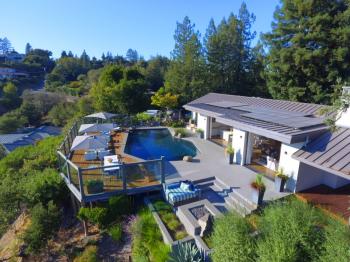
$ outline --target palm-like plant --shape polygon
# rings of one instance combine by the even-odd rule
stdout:
[[[169,261],[172,262],[203,262],[204,260],[204,255],[195,245],[195,244],[188,242],[184,243],[180,243],[175,247],[173,249],[172,253],[170,254]]]

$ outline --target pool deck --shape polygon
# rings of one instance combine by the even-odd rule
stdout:
[[[177,161],[167,161],[165,170],[166,174],[166,182],[169,183],[180,180],[188,179],[189,180],[204,180],[207,178],[213,177],[220,182],[220,184],[229,189],[241,198],[249,203],[252,203],[252,190],[250,184],[255,178],[257,173],[246,167],[234,164],[230,165],[227,161],[222,147],[210,141],[192,137],[185,139],[194,143],[198,150],[198,154],[194,157],[193,162]],[[279,193],[274,190],[274,182],[266,178],[263,178],[266,188],[264,199],[265,203],[281,198],[290,194],[291,193]]]

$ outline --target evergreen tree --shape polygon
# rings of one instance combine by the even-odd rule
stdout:
[[[131,63],[135,63],[139,60],[139,56],[137,51],[129,48],[126,53],[126,59]]]
[[[342,78],[344,82],[350,76],[350,50],[349,46],[350,36],[349,1],[343,0],[307,0],[303,1],[289,0],[281,0],[281,6],[277,8],[274,14],[275,21],[272,24],[272,31],[264,35],[265,42],[269,50],[267,58],[267,82],[269,91],[274,98],[283,99],[287,99],[306,102],[329,103],[336,83],[337,78]]]
[[[253,62],[251,43],[255,36],[255,32],[251,32],[251,28],[252,24],[255,20],[255,16],[249,13],[245,4],[243,3],[240,9],[238,16],[231,14],[227,20],[223,19],[217,28],[212,20],[207,30],[205,41],[206,45],[205,50],[206,50],[209,79],[209,84],[212,90],[219,92],[244,95],[251,95],[255,93],[255,83],[251,83]]]
[[[10,41],[5,37],[6,38],[1,39],[0,37],[0,54],[6,54],[12,51],[13,51],[12,45]]]
[[[104,53],[102,53],[101,60],[104,61],[106,60],[106,57]]]
[[[25,54],[28,55],[32,49],[32,47],[28,42],[25,47]]]
[[[72,57],[73,59],[74,56],[72,52],[73,51],[69,51],[68,53],[68,57]]]
[[[83,52],[80,58],[82,65],[85,68],[89,68],[90,66],[90,58],[87,54],[85,50],[83,50]]]
[[[208,92],[205,85],[205,63],[199,32],[194,29],[195,25],[191,23],[190,19],[186,16],[181,24],[178,21],[174,36],[175,42],[175,47],[171,54],[172,54],[172,60],[165,77],[165,86],[168,91],[176,95],[179,95],[180,104],[188,102]]]
[[[67,57],[68,56],[66,52],[67,51],[62,51],[61,56],[61,58]]]

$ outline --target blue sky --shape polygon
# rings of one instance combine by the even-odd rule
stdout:
[[[174,46],[173,36],[177,21],[181,21],[187,14],[203,36],[211,16],[217,24],[223,17],[227,17],[232,12],[237,14],[242,1],[238,0],[180,0],[176,1],[164,0],[132,0],[128,1],[107,0],[12,0],[1,2],[0,29],[0,38],[8,37],[17,51],[24,52],[25,43],[29,42],[33,47],[51,50],[55,57],[59,56],[62,50],[70,50],[80,55],[84,48],[90,56],[100,57],[103,52],[110,51],[114,54],[124,55],[129,47],[135,49],[146,58],[158,54],[169,56]],[[245,0],[249,10],[256,15],[256,21],[253,28],[257,33],[270,31],[274,9],[280,1],[276,0]]]

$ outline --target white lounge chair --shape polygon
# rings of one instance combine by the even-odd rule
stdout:
[[[105,156],[107,156],[111,155],[111,151],[109,150],[101,149],[97,151],[98,157],[100,160],[103,160]]]

